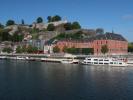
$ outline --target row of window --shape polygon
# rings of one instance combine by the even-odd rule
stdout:
[[[127,51],[127,49],[109,49],[110,53],[112,51]],[[101,52],[101,50],[99,49],[97,49],[97,52]]]
[[[94,64],[105,64],[106,65],[111,64],[121,64],[123,63],[118,63],[114,62],[114,63],[113,62],[107,63],[98,62],[100,63],[96,62],[94,62]],[[89,63],[91,64],[90,61]]]
[[[104,59],[104,61],[110,61],[108,59]],[[94,59],[94,61],[98,61],[98,59]],[[103,61],[103,59],[99,59],[99,61]]]
[[[105,42],[101,41],[102,42],[97,41],[97,46],[99,44],[103,45],[101,44],[108,44],[108,41]]]

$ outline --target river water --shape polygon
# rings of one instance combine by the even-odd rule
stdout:
[[[124,67],[126,68],[118,67],[107,67],[79,65],[64,64],[50,63],[40,62],[16,61],[10,60],[8,61],[4,60],[0,60],[0,100],[133,100],[133,67]]]

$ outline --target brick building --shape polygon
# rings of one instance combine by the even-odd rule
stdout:
[[[112,33],[108,33],[104,34],[100,34],[87,39],[81,40],[62,40],[58,41],[55,45],[59,47],[60,48],[60,52],[63,52],[64,45],[65,46],[68,48],[73,48],[71,47],[80,48],[93,48],[94,52],[94,55],[98,55],[102,54],[101,51],[101,49],[103,45],[107,45],[108,49],[109,49],[108,54],[127,54],[128,50],[127,51],[128,47],[128,43],[126,39],[121,35]]]

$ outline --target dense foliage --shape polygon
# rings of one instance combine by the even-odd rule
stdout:
[[[81,27],[79,23],[77,22],[72,22],[74,23],[67,22],[69,23],[64,24],[65,31],[66,30],[79,29],[81,29]]]
[[[10,47],[6,47],[4,48],[3,48],[2,52],[10,53],[13,52],[12,48]]]
[[[104,54],[108,53],[109,49],[108,49],[107,45],[103,45],[101,49],[101,52]]]
[[[62,33],[55,37],[55,39],[61,40],[64,39],[73,39],[78,40],[83,38],[83,33],[80,31],[76,33],[71,34],[73,33],[69,34],[65,33]]]
[[[16,53],[34,53],[38,51],[38,48],[36,47],[34,47],[30,45],[28,47],[24,46],[18,46],[16,49]]]
[[[55,28],[54,24],[49,24],[47,28],[48,31],[54,31],[55,29]]]
[[[87,54],[85,55],[89,54],[93,54],[94,53],[94,49],[92,48],[79,48],[71,47],[73,48],[68,48],[65,46],[64,45],[63,52],[67,53],[76,54]]]
[[[15,23],[15,21],[13,20],[8,20],[6,24],[6,26],[14,25]]]
[[[25,24],[25,23],[23,19],[21,21],[22,26],[23,25]]]
[[[129,43],[128,46],[128,52],[133,53],[133,43]]]
[[[23,40],[24,35],[22,34],[15,33],[12,35],[8,32],[11,30],[7,29],[5,30],[0,30],[0,41],[6,41],[19,42]]]
[[[42,17],[38,17],[36,21],[38,23],[42,23],[43,21]]]
[[[80,29],[81,27],[79,23],[77,22],[73,22],[71,26],[73,30],[74,29]]]
[[[48,22],[49,22],[61,21],[63,19],[58,15],[54,15],[56,16],[48,16],[47,18]]]
[[[64,25],[65,30],[71,30],[72,29],[71,24],[70,22],[65,24]]]
[[[56,47],[53,47],[53,52],[55,53],[59,53],[60,51],[59,47],[58,46],[54,46]]]

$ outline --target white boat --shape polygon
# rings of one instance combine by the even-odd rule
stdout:
[[[65,54],[63,59],[61,59],[61,63],[76,64],[80,63],[79,62],[78,58],[77,60],[76,57],[77,56],[70,54]]]
[[[30,61],[34,61],[37,60],[33,57],[25,57],[25,60]]]
[[[131,60],[130,57],[127,61],[128,66],[133,66],[133,57]]]
[[[7,57],[7,59],[16,60],[16,57],[14,57],[10,56],[12,57]]]
[[[85,60],[83,60],[82,64],[92,65],[103,66],[115,66],[113,67],[117,66],[115,67],[119,66],[117,67],[123,67],[128,66],[127,62],[126,62],[122,60],[120,60],[116,58],[104,57],[106,58],[102,57],[104,58],[93,57],[89,58],[90,57],[86,57]]]
[[[25,60],[26,58],[25,57],[17,56],[16,59],[19,60]]]
[[[0,59],[6,59],[8,57],[4,56],[0,56]]]
[[[74,64],[78,64],[79,62],[79,60],[75,58],[77,57],[71,54],[66,54],[60,57],[53,57],[41,58],[41,61],[46,62],[52,62],[61,63]]]
[[[41,61],[44,62],[49,62],[60,63],[60,59],[54,58],[41,58]]]
[[[79,62],[79,60],[75,59],[63,59],[62,58],[61,63],[74,64],[78,64]]]

